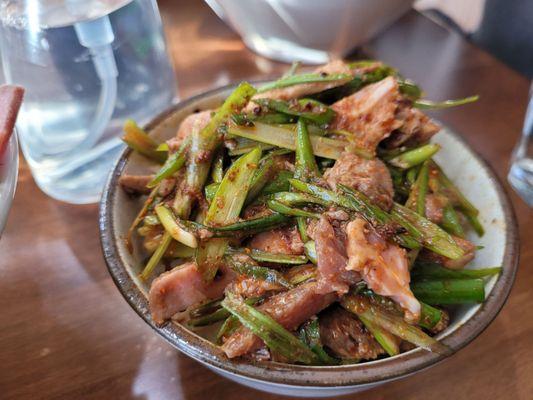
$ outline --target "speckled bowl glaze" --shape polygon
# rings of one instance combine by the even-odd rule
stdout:
[[[14,133],[9,141],[5,153],[0,158],[0,236],[5,226],[10,208],[14,197],[18,173],[19,158],[17,137]]]
[[[141,251],[140,242],[135,242],[133,255],[127,251],[123,239],[131,222],[140,208],[143,200],[129,197],[118,186],[118,179],[122,173],[150,173],[155,167],[138,155],[129,150],[125,150],[111,173],[103,194],[100,207],[100,228],[103,251],[110,273],[119,289],[134,310],[160,335],[179,350],[229,379],[260,390],[286,395],[323,397],[356,392],[393,380],[413,374],[444,360],[447,356],[431,353],[421,349],[415,349],[397,356],[361,364],[334,366],[304,366],[270,362],[256,362],[252,363],[229,359],[214,345],[185,327],[175,323],[168,323],[159,327],[152,322],[148,308],[147,293],[150,285],[141,281],[137,277],[146,256]],[[486,287],[487,295],[486,301],[482,305],[463,306],[457,309],[448,328],[438,336],[454,353],[465,346],[480,334],[498,314],[509,294],[514,280],[518,259],[518,243],[516,223],[511,204],[498,179],[486,163],[470,149],[460,136],[444,128],[433,140],[443,146],[436,157],[446,172],[460,188],[479,208],[487,232],[483,238],[470,237],[478,244],[483,246],[470,268],[476,268],[499,265],[503,266],[502,274],[487,281]],[[207,92],[184,101],[155,118],[146,128],[158,140],[168,139],[174,135],[181,120],[193,111],[217,107],[232,90],[231,86]]]

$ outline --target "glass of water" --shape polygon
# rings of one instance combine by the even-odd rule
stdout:
[[[533,208],[533,83],[530,88],[530,95],[522,134],[519,141],[514,150],[511,162],[511,167],[508,176],[509,182],[526,203]]]
[[[131,118],[142,124],[174,102],[177,96],[174,72],[167,55],[161,21],[155,0],[0,0],[0,52],[6,82],[25,86],[26,94],[17,125],[20,142],[25,157],[40,188],[54,198],[72,203],[89,203],[98,201],[104,183],[111,168],[123,146],[119,138],[124,119]]]

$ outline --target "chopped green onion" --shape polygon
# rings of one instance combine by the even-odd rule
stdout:
[[[265,195],[269,195],[280,192],[285,192],[289,190],[290,186],[289,180],[293,178],[293,173],[287,170],[283,170],[278,172],[277,176],[270,182],[265,185],[261,193]]]
[[[237,222],[232,224],[210,228],[215,231],[222,232],[229,232],[242,231],[244,232],[262,230],[268,230],[286,223],[289,219],[288,217],[282,214],[278,213],[273,213],[262,217],[254,218]]]
[[[167,232],[165,232],[160,243],[155,251],[150,258],[148,262],[139,276],[143,280],[147,280],[155,268],[159,263],[173,239],[171,235]]]
[[[420,319],[418,325],[426,329],[434,329],[445,317],[444,312],[436,308],[425,303],[420,301],[421,309]]]
[[[421,99],[415,100],[413,103],[414,107],[422,109],[441,109],[453,107],[467,104],[475,102],[479,99],[479,95],[470,96],[465,98],[460,99],[448,100],[437,102],[429,100]]]
[[[276,81],[265,84],[258,89],[258,93],[263,93],[275,89],[283,88],[291,86],[309,83],[326,83],[335,84],[339,86],[350,81],[353,77],[348,74],[332,74],[324,75],[317,73],[293,75],[286,77],[284,77]]]
[[[306,180],[312,177],[317,177],[319,173],[318,167],[316,162],[306,124],[302,119],[299,119],[297,126],[296,151],[295,174],[295,179]]]
[[[411,100],[416,100],[422,97],[423,93],[422,89],[415,83],[412,81],[408,79],[398,79],[398,83],[400,91],[403,95]]]
[[[296,150],[296,134],[293,130],[275,126],[259,123],[255,123],[253,127],[243,127],[230,124],[228,131],[229,134],[254,140],[260,142],[292,150]],[[320,137],[315,135],[310,135],[310,139],[313,151],[316,156],[333,159],[338,159],[345,149],[348,144],[346,141],[332,139],[324,137]]]
[[[317,356],[323,365],[338,365],[341,361],[331,356],[324,350],[321,340],[320,335],[320,330],[319,323],[317,318],[316,318],[309,321],[302,326],[299,331],[299,335],[302,342],[306,343]]]
[[[229,167],[217,190],[212,200],[204,221],[206,225],[225,225],[235,222],[238,218],[250,187],[254,172],[257,168],[261,155],[261,150],[257,148],[246,155],[242,156]],[[227,247],[228,243],[228,239],[213,238],[201,244],[198,248],[196,256],[197,265],[205,281],[210,282],[214,277]]]
[[[249,256],[256,261],[261,262],[295,265],[303,264],[308,261],[306,257],[302,255],[296,255],[277,253],[272,253],[254,249],[242,248],[244,249],[234,248],[228,248],[228,252],[231,254],[239,253],[243,253]]]
[[[267,200],[267,204],[270,209],[277,212],[281,214],[295,216],[299,217],[320,218],[320,214],[310,212],[296,208],[289,207],[282,203],[278,201],[274,200]]]
[[[165,162],[166,154],[157,151],[158,143],[152,138],[132,120],[128,119],[125,123],[123,128],[124,132],[122,139],[128,146],[137,152],[153,160],[161,163]]]
[[[274,162],[272,159],[268,159],[262,163],[262,164],[255,173],[252,179],[251,185],[246,199],[245,203],[248,204],[254,200],[261,192],[270,179],[274,168]]]
[[[497,267],[477,269],[472,269],[452,270],[441,266],[441,265],[433,263],[417,262],[411,273],[413,280],[422,279],[430,280],[435,279],[462,279],[483,278],[493,276],[501,273],[502,269],[501,267]]]
[[[217,191],[220,184],[215,182],[214,182],[210,184],[205,186],[204,188],[204,192],[206,199],[210,204]]]
[[[239,320],[236,316],[232,315],[230,315],[224,322],[217,333],[216,340],[217,344],[221,344],[222,338],[225,337],[229,337],[234,332],[241,326],[242,326]]]
[[[329,123],[335,115],[335,112],[330,108],[324,104],[312,99],[301,99],[293,103],[280,100],[265,98],[255,99],[254,102],[262,106],[275,111],[295,117],[297,117],[319,125],[323,125]],[[310,109],[313,111],[306,111]]]
[[[316,251],[315,242],[313,241],[306,241],[304,245],[304,251],[306,255],[311,262],[316,265],[317,263],[317,255]]]
[[[399,339],[386,330],[380,326],[374,323],[372,319],[367,316],[359,315],[358,317],[364,325],[370,332],[387,353],[390,356],[394,356],[400,353],[399,345]]]
[[[145,217],[147,213],[149,208],[152,204],[157,196],[159,189],[158,187],[154,187],[147,198],[144,203],[142,208],[139,212],[130,226],[127,232],[125,239],[125,243],[127,248],[131,254],[133,250],[132,243],[132,239],[133,233],[135,229]]]
[[[453,279],[447,280],[416,281],[411,283],[411,289],[416,297],[422,301],[431,305],[446,305],[453,304],[480,303],[485,300],[484,283],[482,279]]]
[[[399,221],[404,221],[408,223],[403,225],[408,226],[407,224],[411,224],[421,235],[417,238],[427,249],[451,259],[458,259],[464,255],[464,251],[454,240],[449,234],[437,225],[404,206],[394,203],[391,214],[396,217]]]
[[[293,61],[289,69],[283,76],[283,78],[287,78],[296,75],[297,71],[301,65],[301,62],[299,61]]]
[[[286,273],[285,271],[285,277],[291,284],[295,286],[307,281],[315,278],[316,274],[316,266],[311,264],[306,264],[290,268]]]
[[[341,305],[347,310],[359,316],[366,318],[376,325],[388,331],[392,334],[429,351],[441,354],[450,354],[450,349],[446,346],[426,334],[420,329],[415,326],[406,323],[402,317],[394,315],[373,304],[363,296],[351,295],[346,295],[341,300]]]
[[[167,232],[177,241],[184,244],[189,247],[194,248],[198,247],[198,242],[196,236],[186,230],[179,225],[176,221],[176,219],[171,210],[171,209],[164,204],[160,204],[155,207],[155,211],[161,223]]]
[[[449,203],[444,206],[443,211],[443,216],[441,225],[445,230],[455,236],[463,238],[465,237],[465,233],[462,226],[458,216],[455,210],[452,205]]]
[[[270,283],[278,285],[281,287],[288,289],[292,288],[292,285],[285,279],[281,273],[273,269],[256,265],[246,263],[242,262],[235,257],[230,256],[226,256],[225,259],[233,270],[239,274],[256,279],[262,280]]]
[[[311,195],[307,193],[291,192],[279,192],[272,195],[271,198],[277,201],[289,206],[293,206],[307,204],[317,204],[326,207],[331,204],[318,197]]]
[[[297,217],[296,219],[298,232],[302,241],[306,243],[309,239],[307,232],[307,221],[305,217]]]
[[[183,167],[186,161],[187,157],[187,150],[190,145],[191,141],[191,137],[190,136],[184,139],[177,152],[174,153],[168,157],[164,164],[154,177],[151,182],[148,183],[147,187],[151,188],[155,187],[158,183],[167,178],[171,176]]]
[[[394,157],[388,161],[388,163],[399,168],[408,169],[420,164],[429,159],[436,153],[441,149],[440,145],[436,144],[426,144],[414,149],[409,150]]]

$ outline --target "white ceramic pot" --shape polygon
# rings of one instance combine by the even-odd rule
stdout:
[[[264,56],[286,62],[299,61],[316,64],[328,62],[330,55],[341,58],[350,51],[375,35],[410,9],[414,0],[249,0],[206,0],[213,10],[236,30],[250,49]]]

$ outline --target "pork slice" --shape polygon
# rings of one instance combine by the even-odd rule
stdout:
[[[355,75],[362,75],[376,70],[384,66],[385,65],[381,62],[379,61],[375,61],[370,63],[366,63],[366,65],[356,65],[356,66],[352,68],[352,73]]]
[[[335,130],[344,130],[353,134],[353,142],[358,147],[374,153],[379,143],[384,139],[388,137],[398,124],[395,117],[397,108],[397,103],[400,96],[397,82],[394,77],[388,77],[378,82],[370,85],[357,92],[334,103],[331,107],[337,114],[330,124],[330,129]]]
[[[435,253],[424,248],[420,254],[420,259],[433,262],[440,264],[444,267],[450,269],[456,270],[464,268],[468,263],[474,259],[476,247],[473,243],[468,240],[452,235],[453,238],[456,243],[460,247],[464,250],[464,255],[457,259],[451,259]]]
[[[285,290],[284,286],[265,280],[253,278],[241,277],[228,285],[227,290],[233,293],[241,296],[245,298],[260,297],[268,293],[277,292]]]
[[[367,159],[345,151],[332,167],[327,170],[324,175],[325,180],[332,189],[336,190],[337,184],[342,184],[363,193],[370,198],[372,202],[384,209],[389,210],[392,206],[393,202],[394,190],[391,176],[385,164],[379,158]]]
[[[191,114],[184,119],[181,123],[178,129],[177,133],[175,137],[167,141],[167,143],[171,152],[174,152],[178,150],[180,146],[182,141],[192,133],[194,129],[202,130],[208,123],[211,119],[212,109],[203,111]]]
[[[349,289],[349,285],[356,282],[360,279],[359,275],[346,270],[348,259],[343,241],[339,240],[332,225],[324,215],[323,215],[315,226],[313,232],[317,257],[317,273],[318,291],[322,293],[336,292],[340,294],[347,293]]]
[[[273,296],[266,300],[258,309],[262,312],[266,313],[288,330],[293,330],[311,317],[319,312],[334,302],[338,297],[333,293],[323,294],[318,291],[318,286],[316,282],[309,282],[296,287],[290,290]],[[261,347],[263,342],[248,329],[244,327],[240,327],[228,338],[222,346],[222,349],[230,359],[244,355]]]
[[[296,227],[283,227],[259,233],[250,240],[248,247],[266,252],[275,253],[298,255],[304,254],[304,245],[298,232]]]
[[[410,278],[407,256],[405,250],[396,245],[383,240],[369,224],[361,218],[357,218],[346,225],[348,262],[347,269],[359,272],[369,288],[378,294],[389,297],[398,303],[405,312],[405,319],[410,322],[419,321],[421,305],[414,296],[409,286]]]
[[[189,307],[200,302],[210,299],[214,299],[222,296],[226,287],[235,279],[235,274],[229,269],[221,268],[222,275],[216,277],[214,281],[210,283],[205,283],[194,262],[188,262],[160,275],[152,283],[149,294],[149,305],[152,317],[157,324],[161,324],[178,312],[183,311]]]
[[[183,175],[182,171],[179,171],[176,178],[170,177],[171,178],[166,178],[164,179],[160,182],[158,192],[160,196],[165,197],[172,193],[176,185],[177,180],[179,179],[179,180],[183,179]]]
[[[154,178],[154,175],[133,175],[125,174],[119,177],[119,182],[120,186],[128,193],[133,194],[149,194],[151,191],[151,189],[147,187],[148,183]]]
[[[426,218],[436,224],[440,224],[442,222],[443,218],[444,200],[437,195],[433,194],[427,194],[425,198],[425,214]]]
[[[19,110],[24,96],[24,89],[21,87],[13,85],[1,85],[0,88],[0,157],[3,155],[8,143],[14,129]]]
[[[350,220],[350,215],[345,211],[341,209],[336,208],[336,206],[332,206],[326,211],[322,214],[327,218],[328,221],[332,221],[340,226],[345,222]],[[313,240],[315,240],[315,230],[318,225],[319,220],[315,219],[308,220],[306,232],[309,237]],[[337,233],[340,233],[344,238],[344,232],[341,230],[337,230]]]
[[[419,109],[411,107],[411,105],[402,104],[404,105],[399,106],[396,116],[397,123],[399,126],[385,142],[386,147],[391,148],[395,148],[404,145],[409,147],[418,145],[429,141],[434,135],[440,131],[440,126],[433,121]]]
[[[325,82],[305,83],[267,91],[256,94],[252,99],[252,103],[254,99],[265,98],[281,100],[287,100],[299,98],[309,95],[321,92],[328,89],[339,86],[346,83],[352,79],[353,73],[347,64],[340,60],[334,60],[314,70],[313,73],[320,74],[346,74],[351,76],[341,81]],[[248,105],[245,111],[251,111],[255,105],[255,103]]]
[[[384,350],[369,332],[365,328],[359,319],[354,315],[339,307],[335,307],[321,314],[319,318],[320,336],[323,345],[332,351],[336,356],[347,359],[363,359],[368,360],[377,358],[380,355],[385,353]]]

